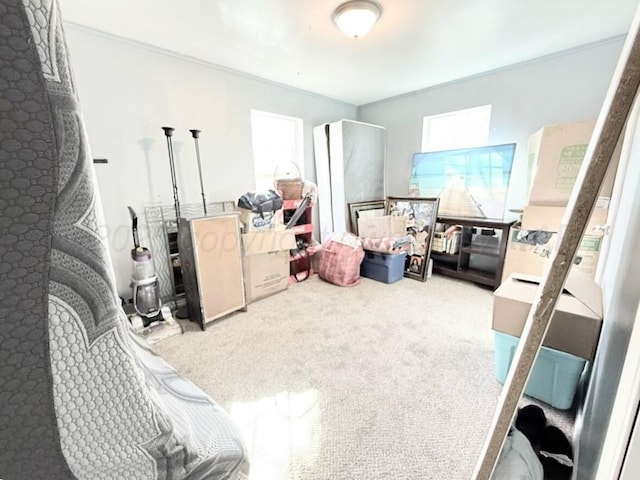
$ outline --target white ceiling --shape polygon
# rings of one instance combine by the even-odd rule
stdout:
[[[432,86],[626,33],[639,0],[378,0],[384,10],[379,22],[366,37],[356,40],[346,38],[337,30],[330,17],[342,0],[130,0],[91,1],[82,0],[59,0],[64,21],[131,39],[304,90],[359,105]]]

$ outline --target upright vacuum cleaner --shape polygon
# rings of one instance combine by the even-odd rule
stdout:
[[[159,291],[158,279],[154,269],[150,250],[140,246],[137,227],[137,216],[132,207],[128,207],[132,222],[132,231],[134,247],[131,251],[131,257],[133,264],[133,272],[131,277],[132,301],[134,309],[137,315],[132,322],[136,331],[149,326],[152,322],[164,320],[161,301]]]

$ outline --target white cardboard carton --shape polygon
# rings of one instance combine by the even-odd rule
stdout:
[[[269,230],[271,231],[242,234],[242,238],[244,249],[243,261],[247,303],[263,298],[287,289],[289,284],[289,261],[290,255],[289,250],[294,249],[296,245],[295,236],[291,230]]]
[[[389,215],[385,216],[358,218],[358,227],[359,237],[364,238],[383,238],[403,236],[407,234],[406,225],[407,220],[405,216]]]
[[[563,206],[567,204],[590,141],[595,124],[595,120],[584,121],[544,126],[529,137],[528,148],[530,189],[528,205]],[[620,153],[620,143],[614,154],[600,191],[599,205],[608,209],[608,202],[610,198]]]
[[[592,361],[596,351],[602,323],[602,293],[600,288],[592,279],[573,269],[569,274],[564,290],[559,299],[548,330],[542,345],[571,354]],[[513,336],[520,337],[542,277],[515,274],[508,277],[506,281],[494,292],[493,329]]]

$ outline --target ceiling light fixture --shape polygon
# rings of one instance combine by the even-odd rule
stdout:
[[[339,6],[335,11],[333,17],[333,21],[345,36],[356,39],[363,37],[370,31],[381,15],[381,8],[375,3],[367,0],[357,1],[349,1]]]

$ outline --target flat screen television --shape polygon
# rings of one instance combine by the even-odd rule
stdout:
[[[409,196],[430,197],[440,197],[438,215],[503,220],[505,212],[506,199],[516,145],[516,143],[431,152],[414,153],[409,191]]]

